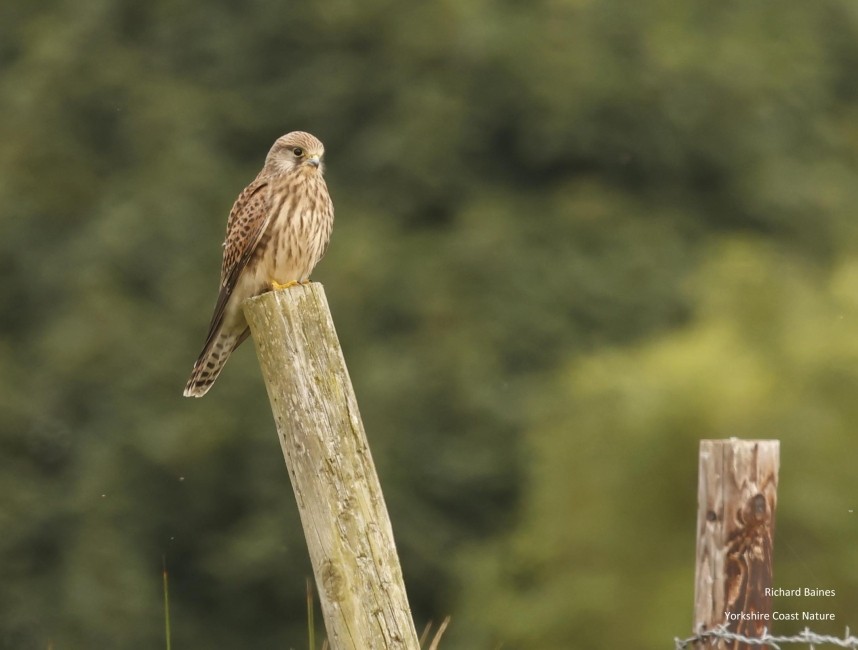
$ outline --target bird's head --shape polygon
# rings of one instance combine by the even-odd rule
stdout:
[[[300,131],[294,131],[280,137],[273,145],[266,158],[265,168],[274,173],[285,173],[300,166],[312,171],[323,172],[323,165],[324,147],[321,141],[311,134]]]

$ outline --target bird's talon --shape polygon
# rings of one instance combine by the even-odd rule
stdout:
[[[272,290],[280,290],[288,288],[296,285],[299,283],[296,281],[290,281],[284,284],[281,284],[273,280],[272,279],[271,284]]]

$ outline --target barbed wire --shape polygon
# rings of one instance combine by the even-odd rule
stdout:
[[[776,650],[782,650],[781,644],[804,644],[809,646],[810,650],[814,650],[818,645],[831,645],[858,650],[858,637],[852,636],[848,627],[843,638],[826,635],[819,635],[806,628],[798,634],[791,636],[771,636],[765,628],[761,637],[747,637],[737,633],[728,631],[726,623],[715,628],[700,633],[686,639],[675,638],[675,650],[684,650],[698,643],[710,640],[738,641],[747,645],[758,646],[767,646]]]

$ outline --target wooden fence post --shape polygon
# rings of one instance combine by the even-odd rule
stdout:
[[[322,285],[314,283],[266,293],[245,302],[244,309],[255,343],[288,471],[292,482],[310,554],[328,635],[332,650],[419,650],[417,637],[409,607],[390,522],[354,394]]]
[[[759,637],[765,628],[771,632],[772,599],[766,589],[772,587],[772,559],[779,463],[779,440],[739,440],[734,438],[727,440],[704,440],[700,441],[694,628],[696,634],[727,623],[729,631],[749,637]],[[738,642],[728,645],[725,641],[713,642],[703,647],[750,650],[751,646]]]

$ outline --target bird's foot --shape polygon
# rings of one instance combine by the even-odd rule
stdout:
[[[271,284],[272,290],[280,290],[288,288],[300,284],[296,281],[290,281],[284,284],[279,283],[272,279]]]

